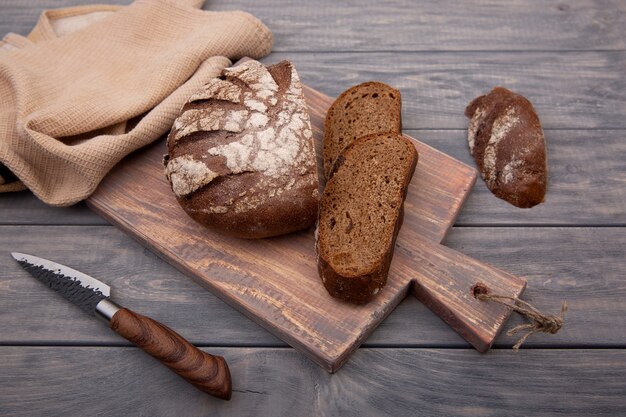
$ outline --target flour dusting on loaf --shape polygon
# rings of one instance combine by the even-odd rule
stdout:
[[[169,160],[166,165],[166,174],[179,201],[188,214],[200,222],[232,234],[244,237],[264,237],[309,227],[314,221],[318,197],[318,182],[312,131],[299,77],[293,65],[286,60],[269,68],[255,61],[249,61],[235,67],[224,70],[221,77],[210,81],[200,90],[190,97],[168,138]],[[187,166],[194,172],[185,172]]]
[[[484,156],[483,165],[485,173],[485,181],[493,185],[497,179],[496,162],[496,151],[498,148],[500,143],[507,135],[513,127],[519,123],[519,119],[516,115],[516,111],[515,107],[508,107],[504,115],[498,116],[494,121],[491,134],[484,151]]]
[[[501,87],[496,87],[487,95],[478,97],[470,103],[466,110],[466,116],[470,118],[468,129],[468,145],[488,188],[497,196],[516,206],[526,208],[541,203],[544,199],[547,186],[547,175],[546,146],[543,131],[533,106],[526,98]]]
[[[174,194],[178,197],[181,197],[189,194],[203,186],[209,184],[213,179],[217,177],[217,173],[210,170],[204,163],[194,160],[188,155],[184,155],[170,160],[166,168],[165,173],[167,178],[171,183]]]

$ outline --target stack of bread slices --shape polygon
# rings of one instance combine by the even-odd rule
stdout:
[[[326,288],[333,297],[360,304],[370,301],[382,288],[386,282],[396,240],[403,218],[403,205],[409,184],[416,166],[418,155],[412,142],[401,134],[401,93],[382,82],[368,82],[350,88],[338,97],[328,111],[324,126],[323,155],[326,184],[320,203],[316,244],[319,273]]]

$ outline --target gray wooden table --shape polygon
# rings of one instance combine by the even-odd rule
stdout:
[[[332,96],[359,82],[379,79],[402,90],[404,126],[407,133],[471,165],[466,139],[464,107],[472,98],[502,84],[529,97],[543,121],[549,150],[550,183],[546,203],[529,210],[517,209],[493,197],[479,179],[445,244],[462,252],[528,279],[526,298],[542,310],[557,312],[562,299],[571,304],[565,328],[556,336],[534,335],[518,353],[509,349],[514,340],[503,334],[489,353],[480,355],[413,297],[404,301],[335,376],[330,374],[228,306],[80,204],[66,209],[46,207],[27,192],[0,196],[0,416],[88,415],[129,416],[283,415],[287,416],[452,415],[626,415],[626,38],[626,0],[512,1],[294,1],[214,0],[204,6],[213,10],[245,9],[263,20],[275,34],[274,52],[263,61],[293,60],[304,82]],[[19,269],[8,252],[21,251],[64,262],[110,283],[119,302],[169,325],[199,346],[228,358],[234,381],[233,399],[226,403],[201,393],[78,309],[53,295]],[[84,0],[3,0],[0,6],[0,32],[28,33],[43,9],[74,5]],[[509,325],[522,323],[516,316]]]

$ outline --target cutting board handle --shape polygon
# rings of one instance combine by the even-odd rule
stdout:
[[[200,350],[174,331],[163,324],[122,307],[113,316],[110,323],[111,329],[133,343],[158,360],[200,390],[216,397],[228,400],[230,399],[232,390],[230,372],[227,364],[222,356],[214,356]]]
[[[478,300],[473,292],[476,284],[480,283],[494,293],[516,298],[520,297],[526,286],[526,280],[503,271],[437,243],[411,236],[411,239],[403,239],[396,249],[397,261],[394,265],[394,270],[413,282],[412,290],[414,295],[455,330],[461,336],[481,352],[487,351],[503,328],[512,311],[508,306]]]

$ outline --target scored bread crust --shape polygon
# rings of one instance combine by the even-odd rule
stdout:
[[[374,134],[357,139],[347,147],[334,164],[325,190],[320,201],[320,209],[316,234],[316,246],[318,271],[325,287],[331,296],[357,304],[362,304],[371,300],[381,289],[386,283],[398,233],[403,222],[404,210],[404,203],[410,182],[414,173],[418,158],[417,151],[410,140],[400,135]],[[342,273],[337,265],[333,265],[333,261],[324,255],[330,252],[326,247],[328,243],[320,226],[328,219],[322,218],[324,212],[323,208],[330,203],[329,187],[336,175],[341,175],[340,170],[345,167],[345,161],[369,142],[382,136],[392,136],[406,145],[409,164],[404,174],[404,180],[401,185],[400,191],[400,202],[390,239],[379,239],[385,246],[382,251],[382,256],[370,265],[367,269],[352,273]],[[379,196],[374,195],[370,197],[376,200]],[[372,171],[372,175],[378,174]]]
[[[503,87],[496,87],[489,94],[476,98],[467,107],[465,113],[470,119],[468,130],[468,143],[470,151],[487,186],[496,196],[520,208],[530,208],[544,201],[547,185],[547,154],[545,138],[539,119],[531,103],[526,98]]]
[[[317,168],[310,121],[299,78],[293,65],[286,61],[267,67],[256,61],[248,61],[237,66],[225,69],[221,77],[211,80],[191,97],[183,108],[168,137],[168,154],[165,158],[165,174],[179,203],[188,215],[201,224],[228,235],[245,238],[260,238],[279,235],[310,227],[315,223],[319,198]]]
[[[323,153],[324,174],[327,180],[336,159],[347,146],[357,138],[373,134],[392,133],[401,134],[401,95],[399,91],[384,83],[375,81],[369,81],[354,86],[343,92],[332,104],[327,113],[324,124]],[[373,98],[374,95],[382,100],[388,101],[392,104],[386,108],[380,105],[375,106],[375,111],[368,113],[363,105],[357,105],[358,115],[348,115],[354,101]],[[387,126],[377,125],[383,121],[388,122]],[[359,129],[364,131],[357,135]]]

